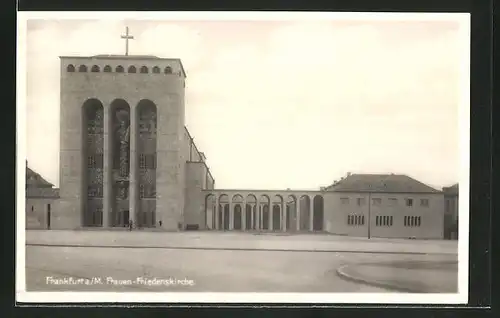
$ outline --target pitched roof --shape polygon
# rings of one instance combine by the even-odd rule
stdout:
[[[53,187],[53,184],[52,184],[43,178],[42,176],[31,169],[26,165],[26,185],[29,187],[40,187],[44,188],[49,187],[49,188]]]
[[[408,176],[395,174],[353,174],[326,188],[327,191],[346,192],[367,192],[390,193],[439,193],[442,192],[429,186]]]
[[[453,185],[448,187],[443,187],[443,191],[445,194],[454,195],[458,195],[459,191],[459,184],[457,183]]]

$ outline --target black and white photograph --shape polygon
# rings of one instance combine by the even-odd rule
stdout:
[[[18,118],[16,242],[16,300],[27,302],[324,303],[466,303],[468,298],[469,76],[470,14],[404,13],[166,12],[19,12],[18,17]]]

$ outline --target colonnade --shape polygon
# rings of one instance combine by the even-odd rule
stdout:
[[[206,198],[205,212],[207,217],[207,228],[215,230],[270,231],[290,232],[303,231],[319,231],[323,230],[324,218],[323,196],[319,195],[304,195],[300,196],[290,195],[287,199],[283,199],[283,195],[275,195],[273,200],[266,195],[259,196],[251,194],[244,198],[238,194],[231,196],[224,194],[217,195],[213,194],[208,194]]]

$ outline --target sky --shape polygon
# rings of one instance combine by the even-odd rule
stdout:
[[[315,189],[329,185],[348,173],[396,173],[408,175],[437,188],[458,182],[460,171],[459,127],[460,75],[463,41],[469,41],[459,33],[459,23],[452,21],[408,21],[309,19],[300,20],[270,21],[201,21],[76,20],[34,19],[27,22],[26,50],[27,54],[26,146],[29,166],[55,185],[59,185],[59,77],[60,71],[59,56],[85,56],[101,54],[124,54],[125,44],[121,37],[127,25],[135,39],[129,43],[130,55],[154,55],[165,58],[180,58],[187,73],[185,100],[186,124],[200,151],[204,152],[218,189]]]

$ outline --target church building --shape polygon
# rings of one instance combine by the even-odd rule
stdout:
[[[330,186],[317,191],[217,189],[204,153],[199,150],[185,125],[185,89],[186,73],[180,59],[151,56],[128,55],[128,49],[126,55],[60,56],[60,189],[56,189],[27,167],[26,228],[75,229],[91,228],[114,229],[126,228],[131,221],[135,228],[171,231],[186,230],[223,230],[301,232],[321,231],[335,234],[372,237],[443,239],[444,196],[442,192],[404,175],[352,175]]]
[[[186,215],[185,204],[199,198],[202,189],[214,187],[214,180],[205,162],[205,156],[197,148],[185,125],[184,93],[186,73],[179,59],[165,59],[152,56],[112,55],[101,55],[86,57],[61,57],[61,129],[60,152],[60,197],[57,211],[53,216],[53,224],[57,227],[125,227],[130,222],[139,227],[154,227],[161,221],[163,229],[176,230],[184,227],[184,219],[196,218]]]

